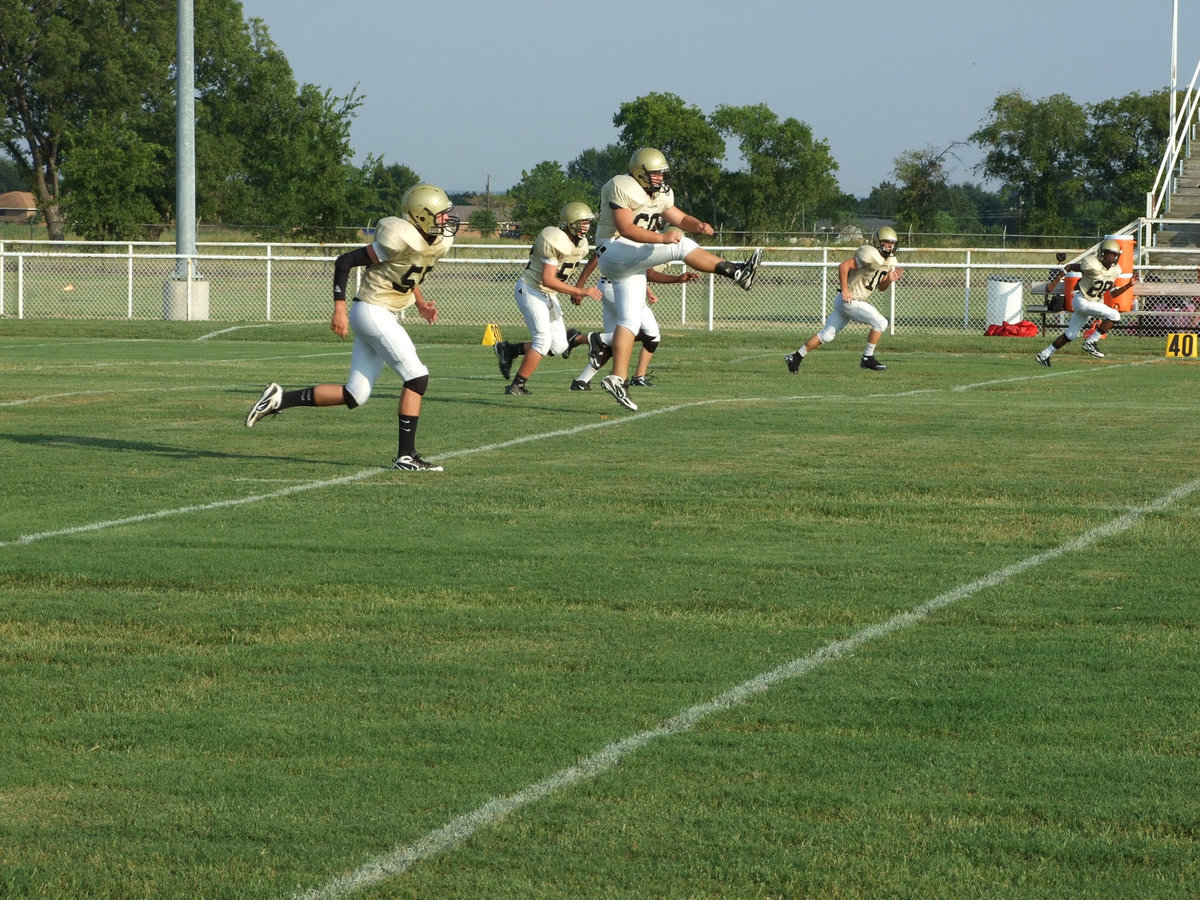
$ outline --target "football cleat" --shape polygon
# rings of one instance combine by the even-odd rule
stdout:
[[[505,395],[529,395],[532,393],[525,387],[526,386],[515,381],[507,386],[505,390]]]
[[[576,345],[576,339],[583,336],[583,333],[576,329],[571,328],[567,330],[567,347],[561,354],[561,359],[568,359],[572,351]]]
[[[616,399],[619,404],[630,410],[636,411],[638,407],[629,396],[625,386],[622,380],[614,374],[611,374],[602,379],[602,387]]]
[[[601,369],[611,357],[611,348],[603,343],[601,336],[599,332],[593,332],[588,335],[589,353],[589,363],[597,370]]]
[[[881,363],[873,356],[863,356],[860,362],[860,367],[875,371],[884,371],[888,367]]]
[[[745,290],[749,290],[752,286],[757,268],[761,260],[763,250],[760,248],[755,250],[749,259],[738,268],[734,275],[733,280],[736,284]]]
[[[569,390],[574,391],[590,391],[592,390],[590,382],[578,379],[572,381]]]
[[[793,374],[797,374],[800,366],[803,361],[803,358],[798,351],[785,356],[785,361],[789,371]]]
[[[1046,356],[1041,353],[1035,355],[1036,361],[1041,365],[1047,367],[1051,367],[1051,360],[1049,356]]]
[[[251,428],[258,422],[268,416],[279,414],[283,392],[281,387],[275,383],[271,383],[266,386],[259,399],[251,408],[245,420],[246,427]]]
[[[1105,359],[1105,354],[1099,350],[1095,341],[1084,341],[1081,346],[1084,351],[1096,358]]]
[[[515,356],[509,343],[505,341],[499,341],[494,344],[494,349],[502,376],[506,379],[510,377],[510,372],[512,363]]]
[[[648,374],[646,375],[636,375],[631,378],[628,383],[630,387],[634,386],[643,387],[651,387],[653,383]]]
[[[391,467],[393,470],[443,472],[443,467],[429,462],[423,459],[420,455],[414,453],[411,455],[403,455],[399,456],[395,459]]]

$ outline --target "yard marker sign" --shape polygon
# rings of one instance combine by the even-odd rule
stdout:
[[[1165,354],[1167,358],[1197,358],[1198,354],[1197,339],[1197,334],[1193,332],[1168,333]]]

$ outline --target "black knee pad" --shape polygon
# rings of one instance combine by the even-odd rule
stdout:
[[[348,409],[352,410],[360,405],[347,388],[343,387],[342,390],[343,402],[347,407]]]
[[[639,338],[644,349],[650,353],[654,353],[660,344],[660,338],[656,337],[650,337],[644,333],[640,333]]]
[[[429,375],[424,375],[404,383],[404,388],[408,389],[421,396],[425,395],[428,385],[429,379]]]

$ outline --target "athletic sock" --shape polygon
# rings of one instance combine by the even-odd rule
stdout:
[[[417,430],[418,416],[411,416],[399,415],[399,424],[398,456],[410,456],[415,455],[415,435]]]
[[[281,410],[301,406],[315,406],[315,387],[307,387],[307,388],[292,390],[283,392],[279,409]]]

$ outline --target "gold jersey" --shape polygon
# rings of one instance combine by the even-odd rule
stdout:
[[[398,312],[407,308],[415,302],[413,288],[420,284],[433,267],[434,263],[448,253],[453,243],[453,237],[440,236],[430,243],[412,223],[399,217],[390,216],[378,220],[373,247],[379,262],[366,267],[357,296],[360,301],[384,307]]]
[[[633,176],[622,174],[610,179],[603,187],[595,237],[597,246],[619,235],[613,214],[613,207],[633,210],[635,225],[660,233],[668,224],[663,217],[664,212],[675,205],[673,191],[667,188],[652,195],[647,193]]]
[[[590,251],[590,247],[585,237],[581,237],[578,243],[559,226],[547,226],[539,234],[531,248],[528,262],[521,276],[522,281],[531,288],[547,294],[554,294],[554,291],[541,282],[545,263],[554,265],[557,278],[561,281],[566,282],[571,271],[587,258]]]
[[[1116,280],[1122,273],[1119,264],[1119,260],[1110,267],[1104,267],[1097,253],[1084,258],[1080,264],[1080,280],[1076,289],[1087,298],[1099,302],[1103,302],[1103,295],[1114,287]]]
[[[895,266],[895,256],[889,256],[886,260],[875,245],[863,244],[854,257],[856,265],[848,274],[847,281],[853,302],[868,300],[877,288],[882,278],[888,275]]]

